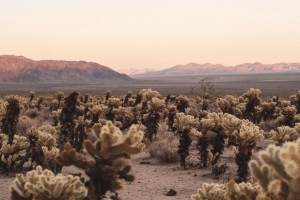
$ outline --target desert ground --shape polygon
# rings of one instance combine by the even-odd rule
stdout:
[[[104,91],[111,90],[113,95],[119,95],[131,91],[135,94],[141,90],[141,89],[150,88],[164,95],[172,94],[173,95],[198,95],[203,91],[201,91],[199,82],[203,79],[207,82],[212,83],[217,93],[221,95],[229,94],[234,95],[241,95],[246,89],[253,88],[259,88],[262,92],[262,96],[266,96],[279,95],[283,97],[287,97],[295,93],[299,90],[300,80],[300,73],[294,73],[292,74],[289,73],[285,74],[254,74],[224,75],[187,76],[183,77],[141,77],[135,76],[133,81],[127,81],[123,82],[111,81],[110,82],[100,81],[96,83],[24,83],[20,84],[16,83],[0,83],[0,95],[13,93],[20,94],[27,94],[31,91],[34,91],[38,94],[42,94],[53,93],[57,91],[62,91],[66,93],[77,91],[82,93],[99,94],[104,94]]]

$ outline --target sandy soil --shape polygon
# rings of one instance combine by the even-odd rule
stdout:
[[[233,156],[232,147],[230,147],[225,149],[224,155],[223,153],[218,164],[228,163],[229,168],[223,176],[215,180],[211,174],[211,167],[205,169],[191,168],[185,170],[181,168],[179,163],[169,164],[163,164],[158,162],[155,158],[151,158],[149,154],[146,150],[140,154],[133,156],[131,161],[132,167],[131,173],[135,175],[136,178],[134,182],[123,182],[124,188],[119,191],[119,196],[124,200],[180,200],[190,199],[190,195],[197,193],[197,189],[201,187],[202,183],[226,183],[230,179],[235,177],[237,168]],[[10,191],[9,187],[13,184],[14,175],[0,175],[0,188],[2,189],[0,195],[0,200],[6,200],[10,199]],[[265,148],[270,141],[267,139],[259,142],[253,155],[253,159],[257,158],[258,149]],[[77,167],[63,167],[63,174],[78,172]],[[166,193],[171,189],[177,191],[176,196],[166,196]],[[190,150],[191,154],[196,156],[197,152],[194,144]],[[151,162],[148,164],[141,164],[141,162]],[[107,194],[108,198],[111,194]]]

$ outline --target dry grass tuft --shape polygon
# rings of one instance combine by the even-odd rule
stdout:
[[[174,135],[174,133],[170,132],[165,132],[163,133],[158,135],[153,142],[149,144],[149,151],[150,155],[158,160],[163,163],[174,163],[179,161],[179,157],[177,152],[178,148],[178,140]]]

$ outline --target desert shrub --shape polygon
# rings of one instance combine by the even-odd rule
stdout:
[[[23,115],[27,116],[28,117],[33,119],[37,117],[39,114],[39,112],[37,108],[32,108],[34,109],[29,109],[24,112]]]
[[[20,135],[25,136],[30,129],[34,126],[35,127],[39,127],[40,125],[39,120],[36,118],[33,119],[28,117],[29,116],[21,116],[19,119],[19,123],[17,125],[17,133]]]
[[[163,163],[175,163],[179,161],[179,156],[177,152],[178,140],[174,135],[173,133],[169,132],[165,132],[156,137],[156,138],[153,142],[149,144],[149,152],[151,156],[152,157],[156,158],[159,161]]]

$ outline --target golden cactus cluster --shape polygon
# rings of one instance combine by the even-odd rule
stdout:
[[[40,200],[44,199],[63,200],[77,199],[80,200],[87,196],[87,190],[84,186],[84,184],[80,181],[79,177],[75,177],[71,175],[65,176],[61,174],[56,175],[52,171],[48,170],[42,170],[42,166],[37,166],[35,170],[27,172],[25,177],[23,174],[17,174],[15,181],[14,179],[14,184],[11,188],[12,192],[12,197],[15,199],[25,199]]]

